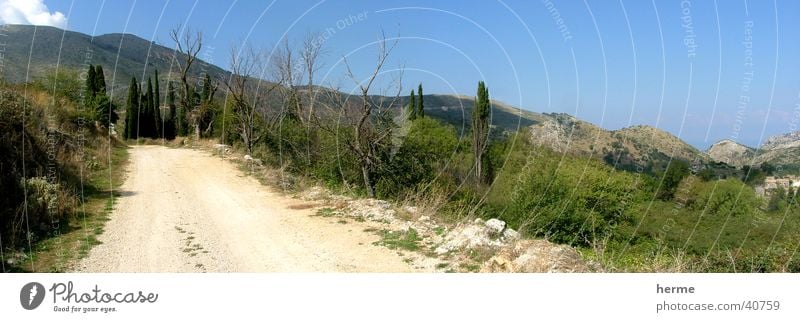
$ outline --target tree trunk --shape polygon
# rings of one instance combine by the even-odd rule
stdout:
[[[368,167],[364,166],[361,167],[365,187],[367,190],[368,197],[373,198],[375,197],[375,194],[374,189],[372,185]]]
[[[481,152],[477,152],[475,158],[476,180],[479,182],[483,182],[482,159],[482,153]]]

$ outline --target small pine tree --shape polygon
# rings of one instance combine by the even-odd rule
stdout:
[[[417,107],[418,105],[417,111],[417,115],[415,115],[419,118],[424,118],[425,116],[424,108],[423,89],[421,82],[418,87],[418,98]]]
[[[409,97],[409,102],[407,108],[408,120],[415,120],[417,117],[416,98],[416,94],[415,96],[414,90],[412,90]]]

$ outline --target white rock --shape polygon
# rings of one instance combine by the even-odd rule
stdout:
[[[305,191],[302,195],[301,198],[305,200],[318,200],[322,199],[330,197],[329,196],[329,194],[327,190],[323,188],[318,186],[314,186]]]
[[[506,227],[506,223],[504,221],[494,218],[492,218],[485,222],[485,226],[489,229],[491,234],[493,234],[497,235],[501,234]]]
[[[382,221],[391,223],[395,221],[395,210],[391,209],[391,205],[388,201],[373,199],[361,199],[348,203],[346,214],[350,216],[366,218],[375,221]]]
[[[440,255],[456,250],[480,247],[498,247],[503,245],[502,241],[495,240],[489,236],[489,231],[484,225],[464,225],[456,228],[446,235],[442,244],[434,250],[435,252]]]
[[[242,158],[245,160],[250,161],[254,159],[250,156],[250,155],[246,155]]]
[[[503,232],[502,235],[503,240],[508,242],[509,241],[513,241],[517,240],[521,238],[521,234],[513,229],[507,227]]]

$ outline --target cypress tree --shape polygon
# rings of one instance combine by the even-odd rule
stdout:
[[[171,82],[168,82],[167,92],[166,97],[166,103],[168,107],[168,121],[164,123],[167,128],[168,134],[167,132],[166,137],[170,139],[174,139],[177,135],[177,131],[176,124],[177,120],[175,100],[175,94],[173,86]]]
[[[105,94],[107,94],[107,89],[104,74],[103,69],[101,65],[97,65],[95,68],[95,74],[96,78],[95,83],[96,89],[96,93]]]
[[[154,79],[154,103],[156,122],[156,128],[158,129],[157,133],[157,137],[165,137],[164,129],[164,125],[162,121],[161,108],[160,101],[160,97],[161,91],[160,93],[159,82],[158,71],[156,68]]]
[[[474,106],[472,116],[473,144],[473,150],[475,161],[475,171],[477,182],[489,182],[491,173],[486,153],[488,149],[489,121],[491,109],[488,90],[485,86],[484,81],[479,81],[478,86],[477,95]]]
[[[141,124],[143,125],[143,130],[142,135],[148,137],[152,138],[156,137],[154,109],[153,105],[154,103],[152,82],[152,78],[148,78],[146,91],[145,91],[143,99],[145,108],[143,109],[144,113],[143,112]]]
[[[210,102],[212,98],[213,100],[213,95],[211,87],[211,80],[209,74],[205,74],[203,85],[201,92],[201,98],[202,102]]]
[[[412,90],[409,97],[409,103],[407,109],[408,116],[408,120],[415,120],[417,116],[417,110],[415,100],[416,100],[416,96],[414,92],[414,90]]]
[[[188,127],[186,112],[186,108],[182,104],[176,108],[175,122],[176,132],[176,136],[187,136],[189,130]],[[192,93],[193,97],[197,93]]]
[[[132,77],[129,87],[127,100],[126,105],[125,139],[138,139],[138,131],[137,133],[138,125],[139,101],[138,84],[135,77]]]
[[[187,129],[188,125],[186,121],[186,117],[184,108],[182,107],[177,107],[176,112],[175,120],[176,132],[176,136],[186,136],[187,134]]]
[[[419,98],[417,103],[418,107],[417,117],[422,118],[424,118],[425,114],[424,111],[423,92],[423,88],[421,84],[421,82],[418,87],[418,94]]]
[[[85,82],[84,95],[84,101],[86,107],[93,107],[92,105],[96,92],[96,78],[95,69],[93,65],[89,65]]]
[[[138,137],[150,137],[150,132],[149,128],[150,124],[149,120],[150,120],[149,104],[148,93],[146,87],[142,86],[140,89],[140,110],[138,116]]]

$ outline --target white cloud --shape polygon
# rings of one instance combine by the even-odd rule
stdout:
[[[18,24],[41,25],[52,26],[61,28],[65,28],[67,19],[61,12],[55,12],[51,14],[49,10],[42,0],[0,0],[0,23],[7,24]]]

